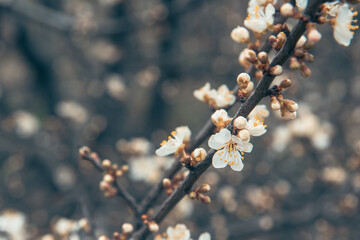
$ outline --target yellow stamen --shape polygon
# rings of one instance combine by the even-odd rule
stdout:
[[[168,142],[164,140],[165,141],[163,141],[159,144],[162,146],[166,144]]]

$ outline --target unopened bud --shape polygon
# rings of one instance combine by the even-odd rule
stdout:
[[[261,80],[263,76],[263,72],[261,71],[256,71],[255,74],[256,79]]]
[[[170,179],[168,178],[164,178],[163,180],[163,184],[164,188],[171,188],[172,187],[172,183]]]
[[[111,240],[109,238],[104,235],[103,235],[99,237],[98,240]]]
[[[243,129],[238,132],[238,137],[243,141],[249,141],[250,139],[250,134],[248,130],[247,129]]]
[[[108,183],[113,183],[114,182],[114,178],[109,174],[106,174],[103,178],[104,181]]]
[[[240,73],[237,78],[237,82],[240,88],[241,89],[245,89],[250,81],[250,77],[249,74],[245,73]]]
[[[167,188],[166,190],[165,188],[165,194],[170,195],[174,192],[173,191],[171,188]]]
[[[188,195],[190,199],[196,199],[197,195],[197,193],[193,191],[188,194]]]
[[[230,120],[230,119],[226,110],[222,109],[218,109],[220,110],[217,110],[212,114],[211,119],[214,124],[215,125],[219,128],[223,128],[226,127],[226,126]]]
[[[296,48],[300,48],[301,47],[305,44],[307,40],[305,36],[303,35],[302,35],[297,42],[296,47]]]
[[[252,91],[254,88],[254,83],[251,81],[250,81],[247,87],[244,91],[248,93]]]
[[[159,227],[158,224],[153,221],[149,223],[148,226],[149,230],[152,232],[158,232],[159,231]]]
[[[124,223],[122,226],[122,233],[123,233],[127,235],[133,232],[134,228],[133,228],[132,224],[128,223]]]
[[[118,164],[113,164],[112,167],[113,170],[117,170],[118,168]]]
[[[281,81],[280,86],[282,89],[285,89],[291,86],[291,80],[289,79],[285,79]]]
[[[248,69],[251,65],[251,63],[246,59],[247,53],[249,50],[250,49],[246,48],[239,54],[238,60],[241,65],[246,69]]]
[[[297,59],[296,57],[291,57],[290,60],[290,68],[294,70],[296,69],[300,69],[301,65]]]
[[[284,110],[286,111],[281,111],[281,114],[282,118],[288,120],[295,119],[297,115],[297,112],[292,112],[288,111]]]
[[[79,154],[82,158],[83,157],[87,155],[91,152],[90,148],[86,146],[84,146],[80,148],[79,150]]]
[[[306,53],[305,52],[303,59],[305,60],[303,61],[309,62],[313,62],[314,60],[314,56],[312,54]]]
[[[246,118],[245,118],[241,116],[238,117],[234,120],[233,125],[236,127],[234,128],[241,129],[245,128],[245,127],[247,123],[247,122]]]
[[[238,26],[239,27],[234,28],[231,33],[231,38],[236,42],[242,43],[246,43],[249,42],[249,32],[246,28]]]
[[[121,237],[120,233],[116,232],[114,232],[113,235],[113,239],[116,240],[120,240],[120,235]]]
[[[268,39],[269,44],[273,46],[273,47],[277,45],[277,41],[278,41],[276,37],[277,36],[271,35],[270,35]]]
[[[308,35],[307,36],[309,41],[313,43],[314,43],[318,42],[321,38],[321,33],[315,29],[311,29],[308,33]]]
[[[287,17],[292,17],[294,14],[294,6],[293,8],[292,4],[288,3],[286,3],[282,5],[280,9],[280,12],[282,16]]]
[[[285,100],[284,103],[283,103],[287,110],[291,112],[294,112],[298,110],[298,104],[296,102],[289,100]]]
[[[124,173],[129,171],[129,166],[128,165],[124,165],[121,167],[121,171],[125,172]]]
[[[192,154],[192,158],[193,156],[197,162],[199,162],[205,160],[205,159],[207,155],[207,153],[205,149],[203,148],[197,148],[192,152],[191,156]]]
[[[281,65],[277,65],[275,66],[270,69],[270,74],[276,76],[278,76],[282,74],[283,73],[283,69]]]
[[[258,61],[255,51],[251,50],[249,50],[247,51],[246,60],[253,64],[257,63]]]
[[[279,110],[281,108],[281,104],[280,103],[275,96],[272,96],[271,99],[271,109],[275,110]]]
[[[110,168],[111,164],[111,161],[107,159],[106,159],[102,161],[102,166],[106,168]]]
[[[208,196],[206,196],[202,195],[200,199],[202,203],[206,204],[210,204],[211,202],[211,198]]]
[[[119,177],[121,177],[123,175],[123,171],[121,170],[117,170],[116,172],[116,176]]]
[[[103,181],[101,181],[99,185],[100,190],[103,191],[107,190],[109,185],[108,184],[107,182]]]
[[[311,69],[304,64],[301,66],[301,75],[304,77],[308,77],[306,78],[310,77],[312,72],[311,73]]]
[[[276,48],[279,49],[281,49],[285,42],[287,38],[285,33],[284,32],[280,32],[277,36],[277,44]]]
[[[209,192],[211,188],[209,184],[204,184],[199,188],[198,192],[201,193],[205,193]]]
[[[268,54],[265,52],[263,51],[258,53],[258,57],[259,61],[263,64],[267,64],[268,62]]]

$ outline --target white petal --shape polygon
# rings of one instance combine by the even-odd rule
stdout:
[[[224,147],[224,144],[219,143],[216,141],[215,140],[215,135],[212,135],[209,139],[208,144],[210,148],[215,149],[216,149],[216,150]]]
[[[216,152],[213,156],[212,160],[212,164],[214,168],[223,168],[227,166],[227,162],[225,162],[227,153],[227,151],[225,150],[220,150]],[[223,153],[221,152],[223,151]]]
[[[231,168],[235,171],[241,171],[243,169],[244,165],[241,159],[241,154],[239,153],[235,155],[237,156],[235,157],[234,158],[234,164],[230,165]]]
[[[296,4],[298,8],[303,9],[305,9],[308,3],[308,0],[296,0]]]
[[[155,151],[155,153],[159,156],[164,156],[172,154],[177,150],[178,146],[165,144]]]
[[[223,145],[231,140],[231,136],[232,136],[230,131],[227,129],[222,129],[220,132],[214,135],[214,140],[219,143]]]
[[[237,145],[237,149],[240,151],[245,152],[251,152],[253,148],[253,145],[249,142],[245,142],[238,138],[237,143],[236,141]]]
[[[262,124],[259,124],[258,126],[251,128],[248,129],[251,136],[260,136],[266,133],[267,130],[266,129]]]
[[[204,233],[200,235],[198,240],[211,240],[211,235],[207,232],[205,233]]]
[[[275,10],[275,9],[273,5],[272,4],[268,4],[266,7],[265,12],[266,20],[267,24],[268,24],[272,25],[274,21],[273,14],[274,16]]]

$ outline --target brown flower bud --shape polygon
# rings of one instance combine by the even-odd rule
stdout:
[[[251,50],[249,50],[247,51],[246,60],[253,64],[257,63],[258,61],[255,51]]]
[[[211,202],[211,198],[208,196],[202,195],[200,198],[201,202],[205,204],[210,204]]]
[[[276,37],[277,36],[271,35],[270,35],[268,39],[269,44],[273,46],[273,47],[277,45],[277,41],[278,41]]]
[[[197,195],[197,193],[193,191],[188,194],[188,195],[190,199],[196,199]]]
[[[303,61],[309,62],[313,62],[314,60],[314,56],[312,54],[306,53],[305,52],[303,59],[305,60]]]
[[[276,49],[281,49],[283,46],[287,38],[285,33],[284,32],[280,32],[277,36],[277,44]]]
[[[250,81],[250,76],[246,73],[240,73],[237,78],[237,82],[241,90],[242,89],[246,89],[247,86]]]
[[[301,65],[297,59],[296,57],[291,57],[290,60],[290,68],[294,70],[299,69],[300,69]]]
[[[283,103],[287,110],[291,112],[294,112],[298,110],[298,104],[296,102],[289,100],[286,99]]]
[[[80,148],[79,150],[79,154],[81,157],[88,156],[86,155],[90,154],[91,151],[89,147],[85,146],[84,146]]]
[[[204,184],[199,188],[198,192],[201,193],[205,193],[209,192],[211,188],[209,184]]]
[[[289,79],[285,79],[281,81],[283,82],[280,83],[280,87],[284,89],[285,89],[291,86],[291,80]]]
[[[304,63],[301,67],[301,75],[304,77],[310,77],[312,72],[311,71],[309,67],[307,67]]]
[[[263,64],[267,64],[269,59],[268,58],[268,54],[265,52],[263,51],[258,53],[258,57],[259,61]]]
[[[170,179],[168,178],[164,178],[163,180],[163,184],[164,188],[171,188],[172,187],[172,183]]]

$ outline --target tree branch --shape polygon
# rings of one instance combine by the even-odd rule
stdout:
[[[212,161],[212,157],[215,152],[213,149],[209,151],[207,156],[204,161],[197,165],[187,176],[177,189],[170,195],[153,216],[153,220],[159,224],[165,217],[176,205],[191,189],[194,184],[197,180],[206,170],[210,166]],[[309,2],[308,6],[304,14],[306,18],[300,20],[288,37],[282,49],[278,53],[269,66],[283,65],[285,62],[291,55],[298,40],[305,31],[307,23],[311,20],[315,18],[315,14],[319,7],[323,1],[314,0]],[[240,108],[237,115],[240,116],[246,117],[265,96],[267,91],[275,76],[271,75],[268,73],[264,73],[263,77],[252,94]],[[132,239],[145,239],[150,233],[146,225],[141,228],[141,229],[135,232]]]

